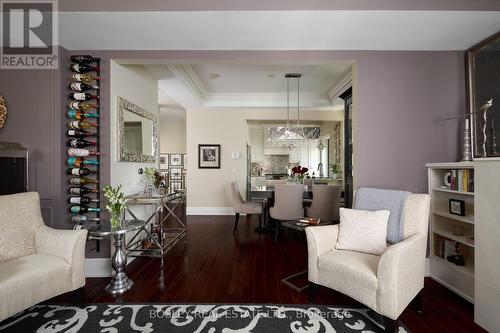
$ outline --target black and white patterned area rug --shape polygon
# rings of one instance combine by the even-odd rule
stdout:
[[[107,333],[134,332],[148,333],[153,332],[220,332],[224,333],[263,332],[275,333],[280,332],[314,333],[319,332],[353,332],[364,333],[384,331],[382,325],[373,319],[368,309],[343,308],[314,305],[245,305],[241,304],[227,305],[152,304],[95,304],[78,306],[44,304],[34,306],[0,323],[0,331],[21,333],[36,332],[66,332],[70,333],[83,332],[103,332]],[[409,332],[405,327],[399,327],[399,333]]]

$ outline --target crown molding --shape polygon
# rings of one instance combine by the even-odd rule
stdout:
[[[193,96],[197,99],[200,104],[202,104],[208,95],[207,91],[196,74],[195,74],[190,65],[184,64],[168,64],[167,67],[174,75],[178,79],[183,83],[185,87],[189,89]]]
[[[208,94],[201,106],[208,107],[262,107],[283,108],[285,107],[286,95],[285,93],[218,93],[214,94]],[[332,104],[328,96],[319,94],[311,93],[312,94],[301,93],[301,108],[310,108],[331,107]],[[292,104],[291,108],[292,112],[297,107]]]
[[[332,103],[333,104],[335,99],[337,98],[350,87],[352,86],[352,72],[351,72],[343,78],[328,92],[328,96],[331,104]]]

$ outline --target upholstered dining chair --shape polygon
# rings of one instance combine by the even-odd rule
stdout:
[[[274,186],[274,206],[269,209],[270,217],[276,220],[275,241],[277,241],[279,236],[279,230],[281,226],[281,221],[286,221],[297,220],[304,216],[303,202],[304,184],[283,184]]]
[[[254,214],[259,215],[259,227],[262,227],[262,220],[264,209],[262,202],[256,202],[244,201],[241,195],[237,181],[233,181],[231,184],[231,196],[234,210],[235,214],[235,220],[234,224],[233,233],[237,231],[238,222],[239,220],[240,214],[246,214],[248,219],[248,215]]]
[[[339,212],[342,188],[338,186],[328,185],[313,185],[312,188],[313,197],[312,201],[311,206],[306,208],[306,217],[314,217],[318,218],[322,221],[339,221]]]
[[[401,232],[403,240],[388,246],[381,256],[346,250],[337,250],[336,245],[339,234],[339,225],[323,226],[312,228],[306,228],[306,232],[308,247],[308,278],[310,282],[310,302],[314,299],[318,285],[333,289],[345,294],[362,303],[376,312],[384,316],[385,331],[393,333],[397,328],[397,319],[402,312],[413,299],[420,303],[420,293],[424,284],[425,263],[430,200],[428,194],[408,194],[402,206],[401,216],[403,224]]]

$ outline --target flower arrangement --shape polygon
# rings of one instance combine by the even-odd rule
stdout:
[[[298,179],[300,183],[302,183],[305,175],[307,175],[308,169],[309,168],[303,167],[302,167],[299,165],[292,168],[292,172],[296,178],[297,179]]]
[[[296,175],[304,176],[308,171],[308,168],[304,167],[302,167],[299,165],[292,168],[292,173]]]
[[[126,201],[124,193],[121,190],[121,185],[114,187],[107,185],[104,189],[104,194],[108,202],[106,206],[111,215],[111,225],[114,227],[118,226],[120,223],[121,212],[125,206]]]
[[[165,177],[162,175],[160,173],[156,168],[145,168],[144,171],[144,173],[149,181],[153,184],[156,189],[158,189],[160,186]]]

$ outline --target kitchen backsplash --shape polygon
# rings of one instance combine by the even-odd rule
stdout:
[[[262,170],[261,174],[286,174],[288,170],[289,166],[289,155],[265,155],[263,162],[256,162],[252,163],[252,175],[256,176],[259,175],[259,170]]]

